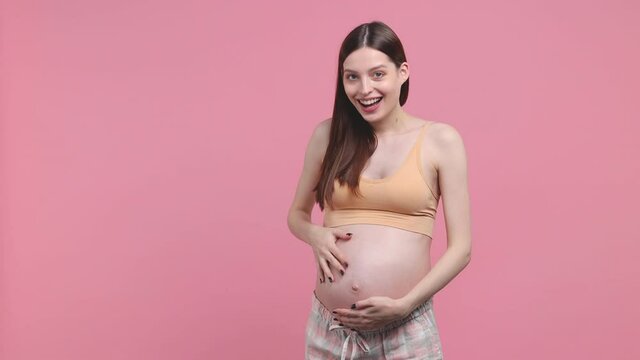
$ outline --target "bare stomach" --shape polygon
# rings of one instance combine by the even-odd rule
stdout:
[[[337,240],[336,244],[345,256],[349,265],[343,276],[338,270],[331,266],[334,282],[327,281],[320,283],[319,276],[316,277],[315,293],[319,300],[330,310],[337,308],[348,308],[356,301],[365,299],[372,296],[385,296],[393,298],[400,298],[407,294],[430,270],[430,250],[431,238],[426,235],[388,226],[368,224],[355,224],[336,227],[347,230],[353,234],[350,240]]]

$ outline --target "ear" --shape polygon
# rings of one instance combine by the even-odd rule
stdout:
[[[400,66],[398,70],[401,80],[402,84],[409,78],[409,66],[407,62],[403,62]]]

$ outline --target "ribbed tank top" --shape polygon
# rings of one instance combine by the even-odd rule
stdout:
[[[380,224],[403,229],[431,236],[435,219],[439,198],[432,190],[428,184],[422,169],[420,150],[424,132],[431,122],[421,127],[414,145],[400,167],[393,174],[381,179],[370,179],[361,175],[359,179],[360,192],[364,195],[360,198],[352,194],[346,184],[340,185],[338,180],[334,179],[333,209],[325,202],[323,226],[330,227],[351,224]]]

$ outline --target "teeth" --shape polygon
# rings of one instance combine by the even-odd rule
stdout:
[[[381,99],[381,97],[376,98],[367,100],[360,100],[358,101],[364,105],[369,105],[374,103]]]

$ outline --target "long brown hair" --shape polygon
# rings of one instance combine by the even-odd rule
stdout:
[[[366,163],[377,147],[377,140],[375,132],[371,126],[360,114],[347,97],[343,83],[343,64],[346,58],[354,51],[363,47],[373,48],[386,54],[398,68],[406,59],[403,47],[398,37],[390,27],[379,20],[359,25],[348,34],[341,45],[339,53],[336,90],[330,132],[330,138],[322,164],[320,177],[314,189],[316,201],[323,211],[325,202],[333,206],[332,196],[334,189],[334,180],[338,180],[340,185],[347,184],[352,193],[357,196],[361,196],[359,189],[359,177]],[[409,85],[409,78],[401,86],[399,101],[401,106],[405,104],[408,97]]]

